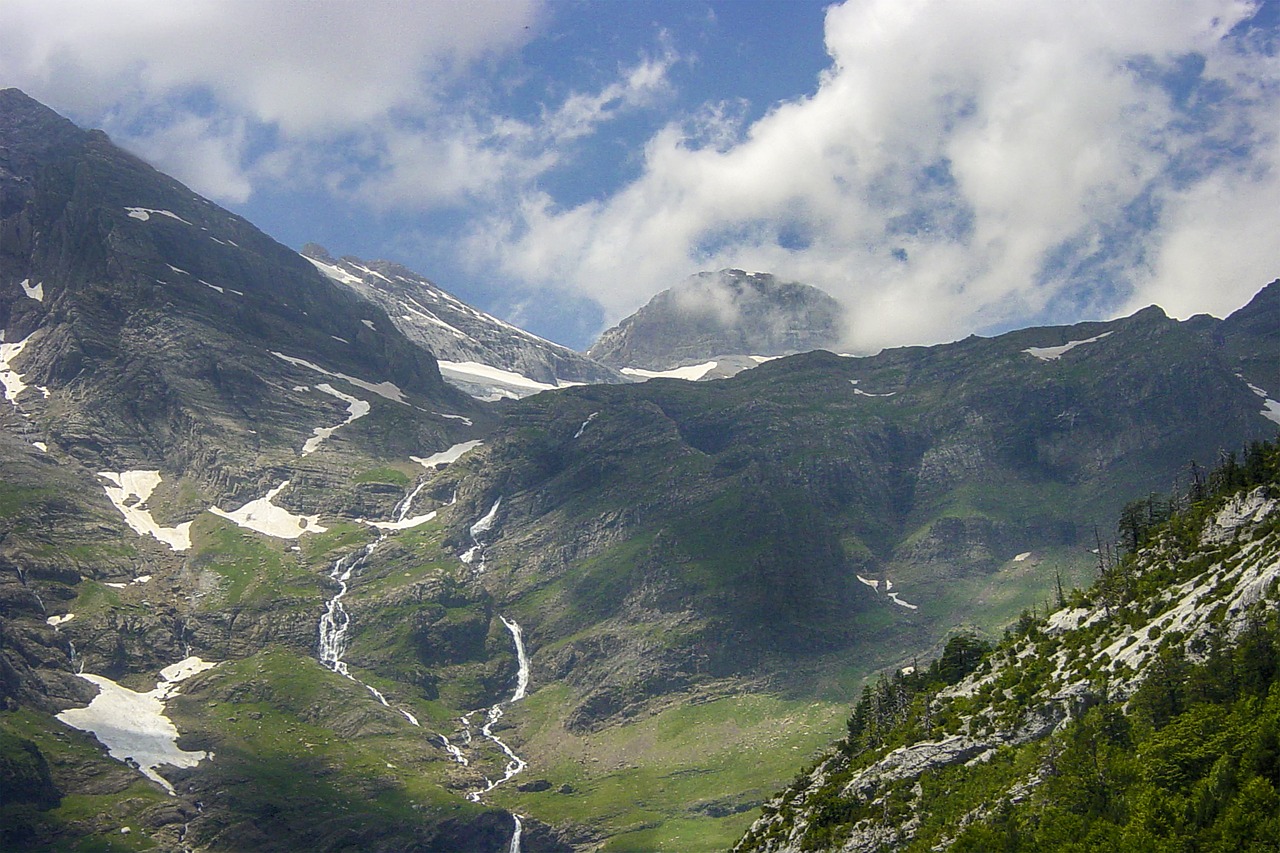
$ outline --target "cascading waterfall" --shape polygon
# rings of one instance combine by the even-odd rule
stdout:
[[[335,561],[329,578],[338,584],[339,592],[326,603],[326,611],[319,622],[319,659],[322,664],[348,678],[353,678],[342,658],[347,648],[350,617],[342,603],[342,599],[348,591],[348,583],[354,571],[362,566],[385,537],[381,536],[378,540]]]
[[[418,495],[427,484],[427,480],[423,480],[411,493],[407,494],[393,510],[393,515],[395,522],[399,523],[405,521],[408,517],[414,501]]]
[[[469,534],[473,544],[470,548],[459,557],[461,561],[473,567],[477,573],[483,573],[486,567],[485,558],[485,548],[479,537],[492,529],[502,500],[501,495],[495,501],[487,513],[470,527]]]
[[[526,769],[527,762],[514,753],[508,745],[493,733],[493,728],[503,715],[505,707],[525,698],[529,681],[529,664],[523,641],[522,630],[516,622],[504,616],[499,617],[511,634],[516,649],[518,665],[517,684],[510,699],[499,702],[487,709],[485,723],[480,730],[480,735],[495,744],[508,759],[501,778],[493,780],[487,778],[485,787],[466,794],[469,800],[478,804],[484,795]],[[470,735],[469,713],[463,720],[466,735]],[[514,849],[518,850],[518,830],[513,842],[517,845]]]
[[[521,849],[520,844],[522,832],[522,823],[521,816],[513,813],[514,823],[514,830],[507,853],[521,853]]]
[[[321,617],[318,628],[318,658],[322,665],[362,685],[385,707],[393,708],[383,693],[376,688],[355,678],[350,672],[343,658],[348,648],[351,619],[342,602],[349,589],[349,583],[354,573],[363,567],[377,548],[389,537],[384,533],[374,542],[335,561],[329,576],[339,587],[338,593],[327,602],[325,612]],[[404,521],[412,507],[414,500],[426,484],[425,480],[402,499],[392,511],[397,522]],[[403,708],[396,708],[413,726],[421,726],[414,714]]]

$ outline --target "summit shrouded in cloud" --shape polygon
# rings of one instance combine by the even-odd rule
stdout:
[[[1030,323],[1104,318],[1157,302],[1171,315],[1228,314],[1277,273],[1272,241],[1280,222],[1280,150],[1276,3],[1212,0],[1091,5],[1005,0],[980,4],[854,0],[843,3],[594,3],[198,2],[179,4],[10,0],[0,7],[0,86],[15,86],[128,147],[298,247],[312,239],[366,257],[388,257],[425,272],[472,303],[557,341],[580,347],[667,287],[701,270],[743,267],[822,287],[850,308],[846,346],[852,350],[943,340]]]

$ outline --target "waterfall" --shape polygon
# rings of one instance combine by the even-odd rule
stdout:
[[[504,741],[493,733],[493,728],[504,714],[504,708],[525,698],[529,681],[529,664],[523,641],[522,630],[518,623],[504,616],[499,617],[512,635],[518,662],[517,682],[511,697],[492,706],[486,712],[486,720],[480,731],[481,736],[495,744],[508,759],[501,778],[494,780],[487,778],[485,787],[468,793],[466,798],[477,804],[484,795],[508,781],[526,768],[527,762],[516,754]],[[465,726],[464,735],[470,744],[470,723],[469,714],[462,718]],[[518,847],[518,838],[512,842]]]
[[[520,816],[513,813],[514,823],[514,830],[507,853],[521,853],[521,849],[520,844],[522,832],[522,821]]]
[[[326,611],[319,623],[319,661],[332,670],[353,679],[342,657],[347,649],[350,618],[342,603],[342,599],[348,591],[348,583],[354,571],[364,565],[368,558],[384,538],[380,538],[361,550],[353,552],[335,561],[329,577],[339,585],[339,592],[326,603]]]

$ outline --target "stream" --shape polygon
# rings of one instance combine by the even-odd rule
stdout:
[[[343,659],[350,641],[351,617],[342,602],[350,587],[350,581],[391,533],[385,531],[377,540],[336,560],[328,576],[338,587],[337,593],[327,602],[318,626],[318,659],[324,666],[362,685],[385,707],[393,707],[380,691],[354,677]],[[465,794],[470,802],[479,803],[483,796],[512,779],[527,767],[527,762],[513,751],[493,730],[504,714],[504,708],[527,697],[530,669],[521,626],[513,619],[501,614],[500,619],[511,635],[518,663],[516,684],[510,697],[483,710],[485,721],[479,730],[479,736],[496,746],[506,759],[502,775],[495,779],[485,778],[484,786]],[[479,574],[484,568],[484,547],[479,537],[491,529],[501,502],[499,497],[486,515],[469,528],[473,547],[460,558]],[[462,716],[461,746],[455,745],[443,734],[437,735],[451,758],[463,766],[470,766],[470,760],[462,749],[474,749],[477,742],[472,732],[471,716],[481,712],[477,710]],[[416,486],[394,509],[395,524],[402,524],[408,516],[414,500],[425,485],[425,481]],[[513,813],[514,829],[507,853],[521,853],[522,817]],[[420,725],[414,715],[404,708],[395,708],[414,726]]]

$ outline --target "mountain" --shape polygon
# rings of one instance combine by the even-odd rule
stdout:
[[[480,546],[485,581],[527,632],[533,683],[548,686],[532,697],[524,754],[546,770],[548,782],[592,792],[597,829],[637,847],[664,837],[607,793],[625,777],[630,798],[671,809],[666,834],[696,818],[715,845],[761,801],[760,782],[782,772],[771,745],[808,749],[809,735],[829,728],[862,677],[936,653],[959,625],[991,635],[1052,594],[1056,583],[1083,584],[1093,575],[1098,538],[1111,542],[1114,519],[1128,501],[1192,476],[1187,463],[1210,467],[1223,451],[1277,435],[1272,404],[1252,391],[1234,351],[1245,339],[1239,320],[1181,323],[1149,308],[1120,321],[1028,330],[858,358],[816,352],[775,360],[721,382],[573,388],[515,403],[482,449],[448,473],[459,497],[444,534],[455,551]],[[635,771],[564,767],[559,757],[566,744],[594,756],[627,755]],[[570,806],[553,794],[531,794],[521,801],[530,814],[566,817]],[[768,706],[789,734],[729,722],[762,718],[762,706],[783,696],[799,703]],[[698,755],[698,786],[673,797],[669,780]],[[684,728],[696,720],[706,739],[690,745]],[[746,780],[738,769],[743,761],[759,770]]]
[[[1123,559],[1101,558],[1101,576],[1088,591],[1059,596],[1058,608],[1039,618],[1026,614],[995,649],[959,634],[929,669],[902,668],[866,690],[849,720],[846,738],[770,803],[735,850],[754,851],[945,849],[1031,851],[1265,848],[1274,844],[1280,820],[1280,625],[1276,618],[1280,572],[1280,445],[1258,445],[1170,502],[1136,502],[1168,521],[1147,520]]]
[[[445,380],[481,399],[516,398],[565,385],[589,383],[616,383],[629,381],[617,372],[569,348],[555,344],[473,308],[407,268],[385,261],[366,262],[349,255],[335,261],[323,247],[309,243],[302,252],[321,272],[383,308],[400,332],[435,355]]]
[[[12,90],[0,95],[0,684],[0,781],[0,844],[16,849],[415,850],[725,849],[745,832],[801,761],[838,737],[865,677],[941,653],[959,626],[989,638],[1065,585],[1087,581],[1125,506],[1278,431],[1267,361],[1280,331],[1267,322],[1277,283],[1232,317],[1174,321],[1155,308],[1116,321],[1037,329],[855,358],[817,351],[773,360],[725,381],[578,385],[490,406],[445,383],[434,358],[336,273],[365,278],[353,261],[312,263],[134,158]]]
[[[716,378],[759,363],[760,358],[798,353],[818,349],[838,349],[843,335],[844,310],[838,302],[819,289],[803,284],[782,281],[770,274],[730,269],[696,274],[678,286],[658,293],[643,308],[603,334],[586,352],[589,357],[620,370],[634,370],[638,376],[717,361],[694,378]]]
[[[398,331],[381,309],[319,273],[307,260],[111,144],[101,132],[83,131],[14,89],[0,92],[0,439],[0,755],[6,848],[62,849],[83,845],[239,850],[281,844],[309,850],[356,843],[365,849],[498,848],[510,840],[513,816],[421,779],[455,765],[443,746],[430,746],[419,723],[454,714],[417,693],[415,712],[378,702],[342,661],[350,616],[342,605],[346,572],[379,547],[382,607],[394,610],[422,598],[449,603],[415,618],[424,632],[441,620],[468,643],[432,653],[435,664],[467,671],[462,710],[493,705],[516,668],[508,642],[494,661],[485,647],[491,603],[481,589],[452,590],[410,547],[444,497],[420,488],[438,466],[480,442],[494,417],[474,400],[443,382],[433,357]],[[32,802],[13,796],[10,779],[34,780],[42,793]],[[530,822],[528,847],[538,847],[538,827]]]

